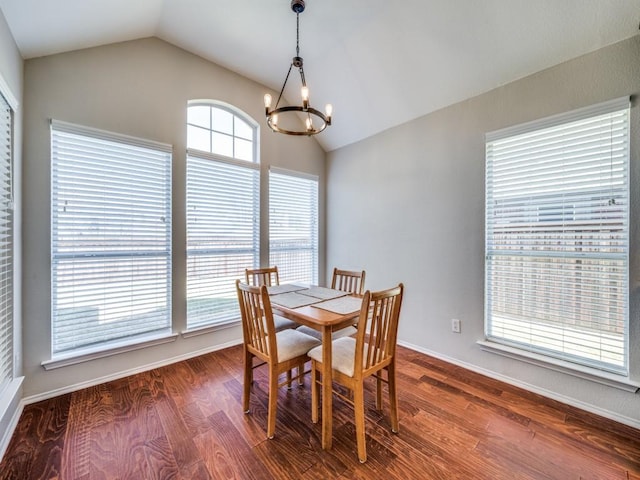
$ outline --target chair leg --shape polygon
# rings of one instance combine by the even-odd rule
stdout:
[[[398,403],[396,386],[395,367],[395,363],[392,362],[387,369],[388,384],[389,392],[390,414],[391,428],[393,433],[399,433],[398,407]]]
[[[376,377],[376,409],[379,411],[383,410],[382,409],[382,388],[383,388],[381,376],[379,376],[383,373],[380,371],[379,373],[375,375]]]
[[[244,374],[243,397],[243,411],[249,414],[250,396],[251,385],[253,377],[252,358],[252,354],[245,350],[244,353]]]
[[[292,386],[291,387],[292,377],[292,370],[290,369],[291,370],[287,370],[286,374],[287,378],[287,389],[290,390],[291,390]]]
[[[269,368],[269,381],[268,408],[267,431],[267,436],[270,440],[274,437],[275,431],[277,408],[278,386],[278,375],[274,367],[270,365]]]
[[[353,391],[354,395],[354,409],[356,433],[357,448],[359,461],[362,463],[366,462],[367,458],[366,449],[365,426],[364,409],[364,386],[362,382],[359,382],[355,387]]]
[[[318,396],[317,373],[317,364],[315,360],[312,360],[311,371],[311,403],[312,421],[314,424],[318,422]]]
[[[304,363],[301,363],[298,367],[297,369],[298,373],[298,385],[301,386],[304,384]]]

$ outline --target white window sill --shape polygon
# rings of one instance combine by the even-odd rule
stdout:
[[[546,356],[485,340],[481,340],[477,342],[482,350],[511,358],[552,370],[574,376],[633,393],[637,392],[640,387],[640,383],[632,381],[627,377],[557,359],[554,359]]]
[[[190,329],[185,330],[180,333],[183,338],[188,338],[192,337],[206,334],[222,330],[233,328],[239,326],[241,324],[239,319],[213,325],[209,325]]]
[[[41,363],[45,370],[50,370],[86,362],[97,359],[154,346],[173,342],[177,339],[178,335],[170,332],[166,332],[156,335],[143,337],[132,341],[115,343],[106,348],[98,350],[94,349],[88,349],[71,353],[71,354],[57,356]]]

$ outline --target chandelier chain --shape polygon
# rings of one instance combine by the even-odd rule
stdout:
[[[298,57],[300,56],[299,49],[299,13],[296,13],[296,56]]]

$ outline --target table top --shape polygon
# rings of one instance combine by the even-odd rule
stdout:
[[[308,305],[295,308],[289,308],[272,302],[272,309],[279,314],[285,317],[318,330],[328,327],[336,330],[352,324],[354,320],[359,316],[359,310],[344,314],[334,312]],[[357,295],[350,295],[357,298],[362,298]],[[318,299],[318,303],[322,302],[322,299]]]

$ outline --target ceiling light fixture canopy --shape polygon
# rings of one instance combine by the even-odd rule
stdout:
[[[274,108],[271,109],[272,98],[270,94],[265,94],[264,98],[265,110],[267,124],[273,131],[290,135],[304,135],[309,136],[317,134],[323,131],[327,126],[331,125],[332,105],[327,103],[324,113],[311,107],[309,99],[309,90],[306,83],[303,66],[303,60],[300,56],[299,41],[299,14],[303,12],[305,8],[305,4],[304,0],[291,0],[291,9],[296,15],[296,56],[294,56]],[[293,67],[298,68],[300,74],[302,87],[301,88],[302,106],[291,105],[279,107],[282,96]],[[294,122],[290,122],[285,125],[279,124],[279,116],[284,118],[285,114],[294,114],[299,111],[306,117],[304,123],[304,130],[295,128],[299,123],[298,119]],[[320,125],[314,124],[314,120],[320,121]]]

